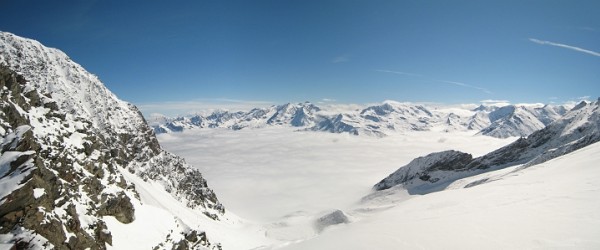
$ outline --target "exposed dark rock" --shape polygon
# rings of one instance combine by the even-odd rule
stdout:
[[[135,211],[133,205],[130,200],[128,196],[122,193],[114,197],[108,198],[103,204],[100,208],[99,206],[98,215],[105,216],[113,216],[119,221],[126,224],[134,221],[135,217]],[[102,199],[104,200],[107,198],[103,195]]]
[[[101,242],[105,242],[110,245],[112,245],[112,235],[110,231],[108,231],[108,229],[104,221],[100,220],[99,220],[95,228],[95,237]]]
[[[328,227],[333,225],[349,223],[349,219],[343,211],[339,210],[336,210],[323,216],[317,219],[315,223],[315,227],[316,227],[318,231],[321,231]]]
[[[179,240],[175,241],[171,235],[171,234],[167,235],[166,239],[161,243],[154,247],[153,249],[157,250],[162,249],[166,249],[166,246],[171,245],[170,249],[177,250],[202,249],[211,249],[218,250],[222,249],[220,244],[211,244],[207,237],[205,232],[199,232],[196,230],[190,230],[182,234],[183,238]]]

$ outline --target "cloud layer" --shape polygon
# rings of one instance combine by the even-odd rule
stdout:
[[[473,137],[472,133],[420,132],[391,135],[382,139],[378,138],[327,133],[297,131],[293,128],[273,128],[240,130],[236,131],[211,129],[187,130],[181,133],[161,134],[157,137],[164,148],[184,157],[191,164],[201,171],[226,207],[236,214],[248,219],[271,222],[285,216],[302,215],[310,216],[333,209],[342,209],[353,204],[369,192],[374,184],[414,158],[435,151],[454,149],[480,155],[512,141],[488,137]]]

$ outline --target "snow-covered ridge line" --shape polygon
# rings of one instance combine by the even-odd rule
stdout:
[[[153,132],[136,107],[119,99],[112,93],[94,76],[57,49],[48,48],[36,41],[0,31],[0,186],[3,190],[0,197],[0,243],[16,248],[103,249],[109,247],[128,248],[122,245],[113,245],[113,229],[123,227],[134,222],[138,212],[148,209],[133,183],[148,182],[157,185],[183,208],[196,212],[209,221],[223,219],[225,210],[198,170],[192,168],[181,158],[162,150]],[[211,245],[202,229],[188,224],[158,234],[174,236],[157,238],[146,242],[148,248],[159,246],[169,248],[185,244],[198,244],[207,248]],[[203,232],[204,237],[186,237]],[[130,232],[135,236],[144,232]],[[150,228],[158,226],[148,222]]]
[[[600,97],[595,103],[582,102],[567,112],[564,116],[525,138],[521,138],[510,144],[487,154],[473,159],[470,154],[454,151],[448,151],[430,154],[416,159],[396,171],[373,186],[375,190],[384,190],[400,184],[410,193],[427,193],[444,189],[448,184],[459,179],[491,171],[522,164],[521,169],[541,163],[569,153],[600,141]],[[487,178],[470,183],[467,187],[478,185],[487,182]]]
[[[156,115],[149,117],[150,122],[156,133],[163,133],[180,132],[187,129],[204,128],[225,128],[237,130],[247,128],[263,128],[269,126],[285,126],[296,127],[301,130],[320,131],[335,133],[348,133],[356,135],[364,135],[385,136],[396,132],[437,130],[446,131],[463,131],[472,130],[477,131],[481,134],[501,138],[526,136],[537,130],[541,129],[567,112],[567,106],[559,105],[524,104],[503,106],[493,105],[482,105],[474,109],[468,109],[466,104],[453,108],[442,108],[418,104],[389,101],[356,110],[341,112],[333,112],[308,102],[294,104],[290,103],[261,109],[257,108],[247,112],[216,111],[209,115],[197,115],[172,118]]]

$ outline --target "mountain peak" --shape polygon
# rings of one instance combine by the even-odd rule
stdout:
[[[113,244],[113,228],[134,222],[138,210],[146,208],[141,201],[139,189],[134,183],[152,182],[184,207],[200,211],[212,219],[218,219],[224,214],[224,209],[199,172],[188,165],[180,158],[162,150],[152,131],[136,107],[119,99],[111,92],[93,75],[74,62],[59,50],[45,47],[36,41],[1,32],[0,37],[0,98],[3,110],[0,115],[0,173],[0,234],[17,248],[33,248],[45,246],[61,249],[105,249],[107,244]],[[108,217],[114,218],[116,224],[110,224]],[[162,244],[158,238],[154,245]]]
[[[588,106],[588,102],[586,101],[582,101],[579,103],[570,110],[577,110],[582,108],[586,106],[587,104]]]

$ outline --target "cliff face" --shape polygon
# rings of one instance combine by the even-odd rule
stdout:
[[[55,49],[47,48],[35,41],[18,37],[9,33],[0,32],[0,241],[20,248],[29,247],[35,248],[52,247],[59,249],[103,249],[112,242],[111,232],[103,220],[103,216],[112,216],[122,223],[129,223],[135,220],[135,205],[140,199],[135,186],[123,176],[124,170],[144,180],[158,183],[175,198],[190,208],[201,210],[208,217],[218,220],[225,210],[200,173],[186,164],[184,160],[161,149],[152,130],[146,123],[136,107],[120,100],[106,88],[97,78],[72,61],[63,53]]]

